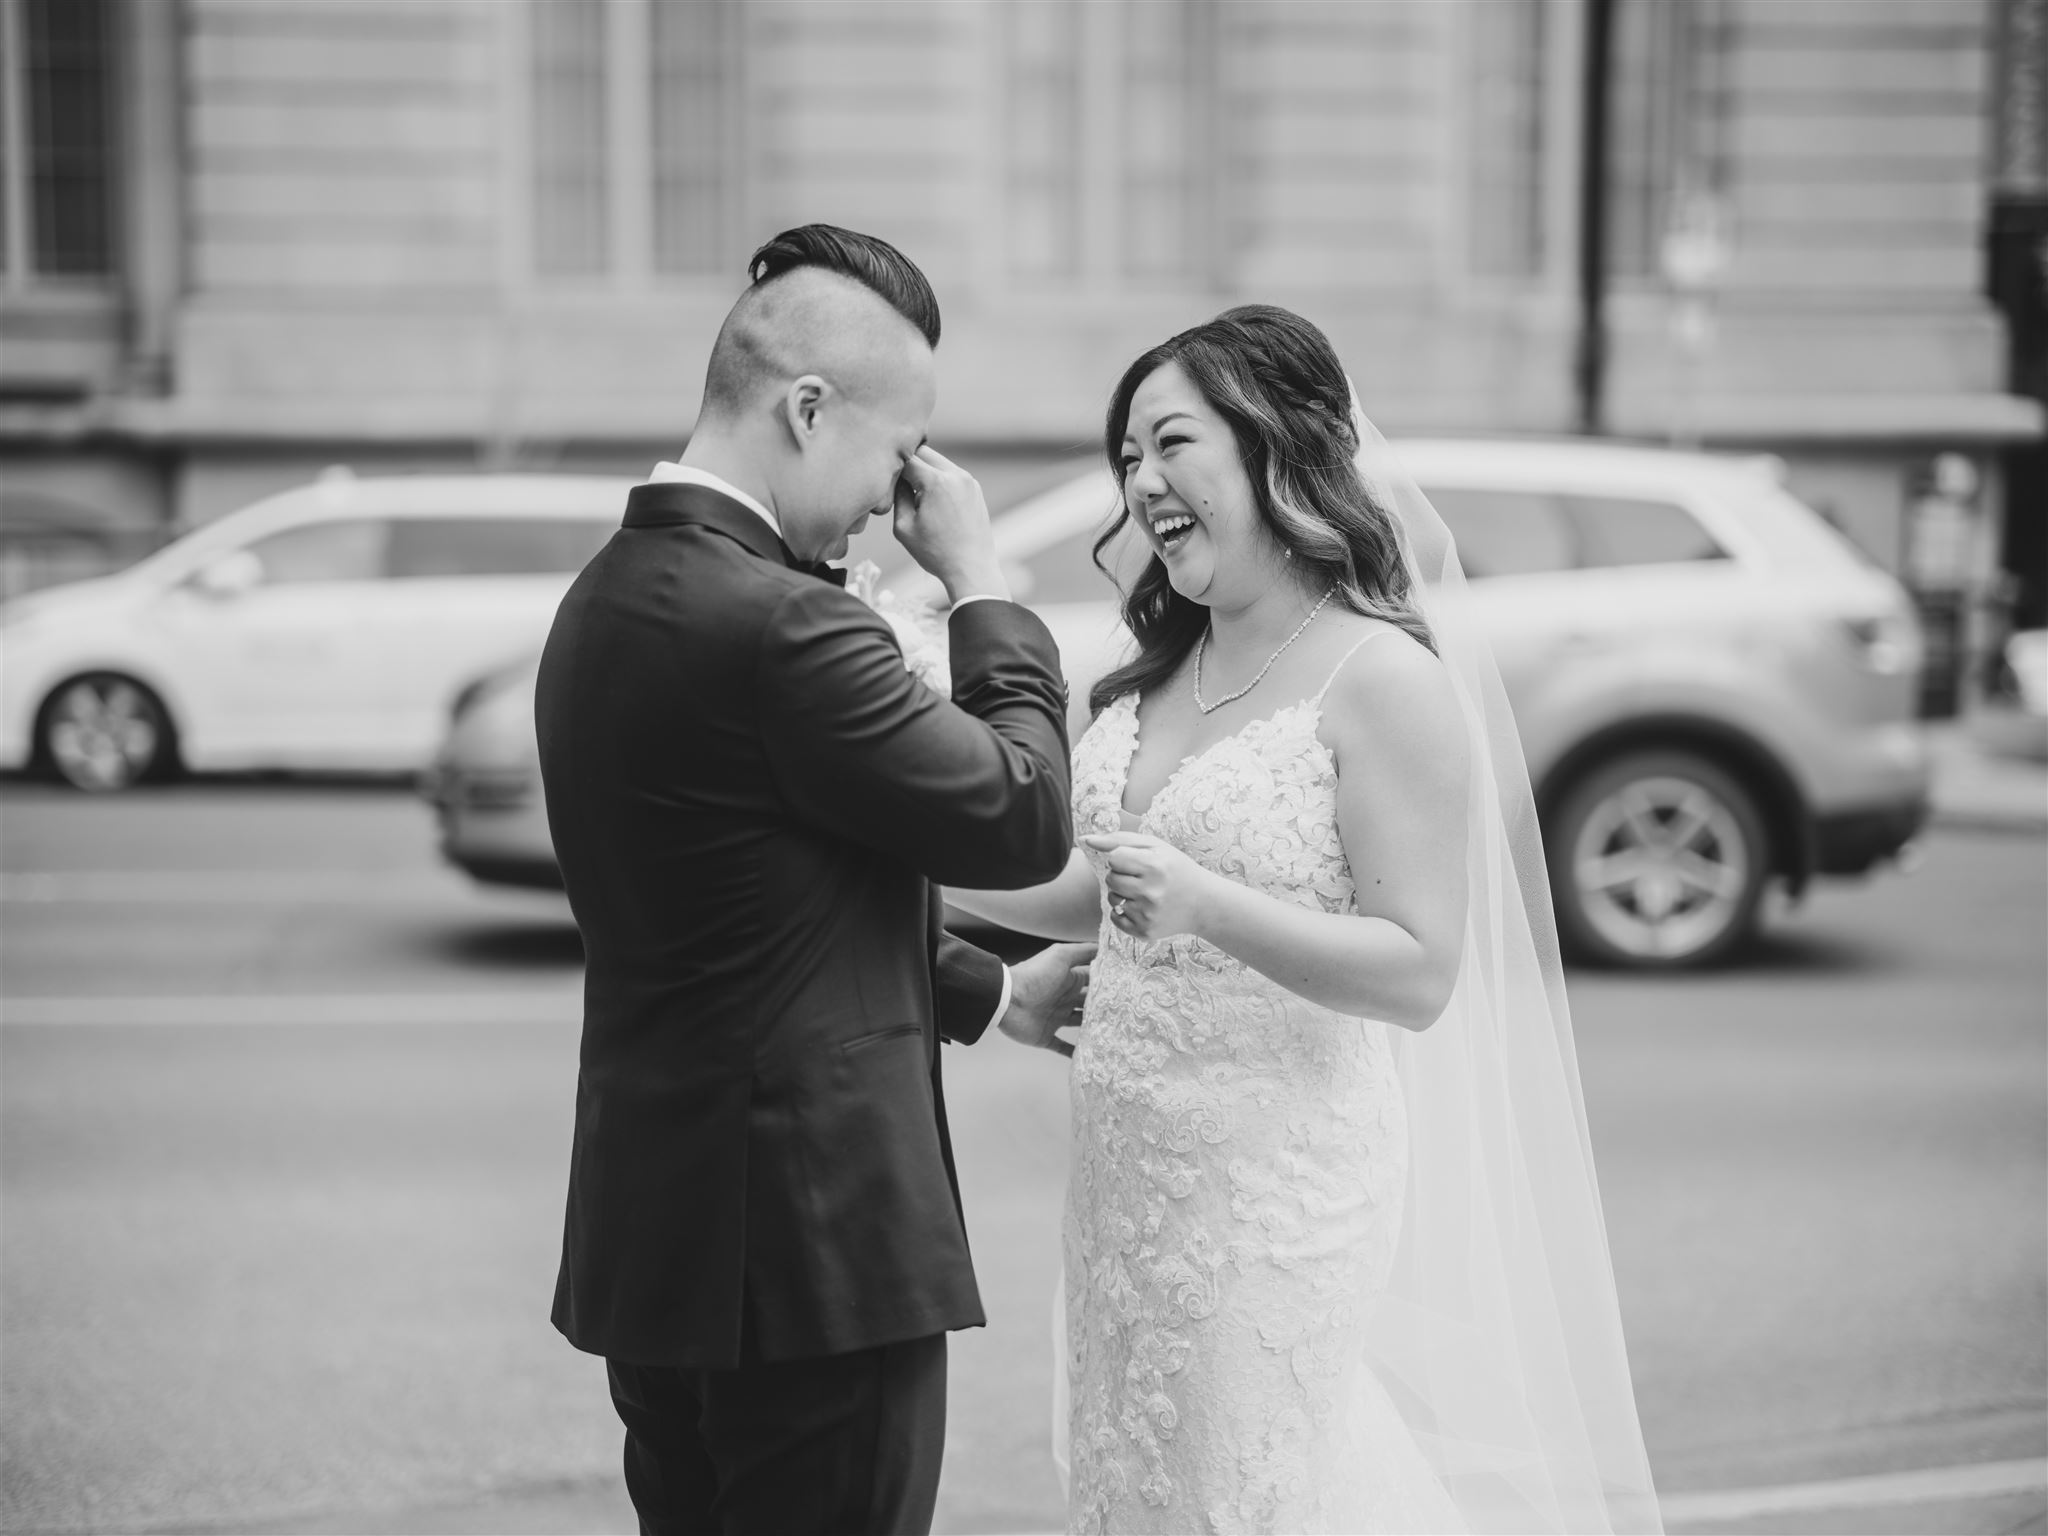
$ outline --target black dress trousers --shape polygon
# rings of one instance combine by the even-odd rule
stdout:
[[[943,1452],[946,1397],[946,1339],[940,1334],[838,1355],[775,1363],[748,1360],[730,1369],[654,1367],[607,1360],[613,1402],[626,1428],[624,1471],[644,1536],[924,1536],[931,1528]]]

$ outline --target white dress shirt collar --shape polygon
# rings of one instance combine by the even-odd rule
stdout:
[[[773,512],[757,499],[721,478],[702,469],[672,461],[662,461],[655,465],[648,478],[648,483],[678,483],[696,485],[716,492],[738,502],[756,514],[781,538],[781,529]]]

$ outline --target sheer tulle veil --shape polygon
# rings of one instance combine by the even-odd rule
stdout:
[[[1531,783],[1495,662],[1477,620],[1451,532],[1352,395],[1361,472],[1375,496],[1399,518],[1417,596],[1464,715],[1472,759],[1468,840],[1469,914],[1461,972],[1447,1010],[1427,1031],[1389,1030],[1408,1106],[1410,1165],[1404,1223],[1391,1281],[1366,1330],[1370,1364],[1473,1532],[1658,1532],[1661,1522],[1635,1404],[1583,1099]],[[1055,1317],[1054,1456],[1066,1478],[1064,1317]]]
[[[1354,397],[1360,468],[1369,488],[1399,516],[1420,601],[1464,715],[1473,761],[1468,839],[1469,915],[1461,973],[1446,1013],[1427,1031],[1390,1030],[1409,1108],[1411,1183],[1394,1273],[1369,1330],[1373,1365],[1474,1531],[1642,1532],[1662,1529],[1635,1404],[1564,987],[1541,837],[1518,733],[1448,528]]]

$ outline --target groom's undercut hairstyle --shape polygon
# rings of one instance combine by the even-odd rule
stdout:
[[[876,321],[906,321],[931,349],[940,339],[940,316],[936,297],[921,270],[887,241],[830,225],[812,224],[779,233],[756,251],[748,264],[752,283],[730,311],[714,346],[706,375],[704,414],[729,419],[742,413],[765,389],[812,370],[831,376],[858,368],[854,361],[878,342]]]
[[[935,349],[940,341],[941,322],[937,299],[922,271],[894,246],[879,238],[825,224],[810,224],[778,234],[754,252],[747,270],[756,289],[789,271],[810,267],[838,273],[875,292],[921,332],[929,346]]]

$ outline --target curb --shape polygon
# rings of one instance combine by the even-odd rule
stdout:
[[[1931,725],[1926,733],[1932,772],[1931,826],[1976,832],[2040,834],[2048,830],[2048,761],[2034,751],[2031,744],[1992,731],[1992,717],[1982,716]]]
[[[2037,815],[2027,812],[1971,807],[1937,807],[1930,814],[1927,828],[1978,833],[2037,836],[2048,834],[2048,811]]]

